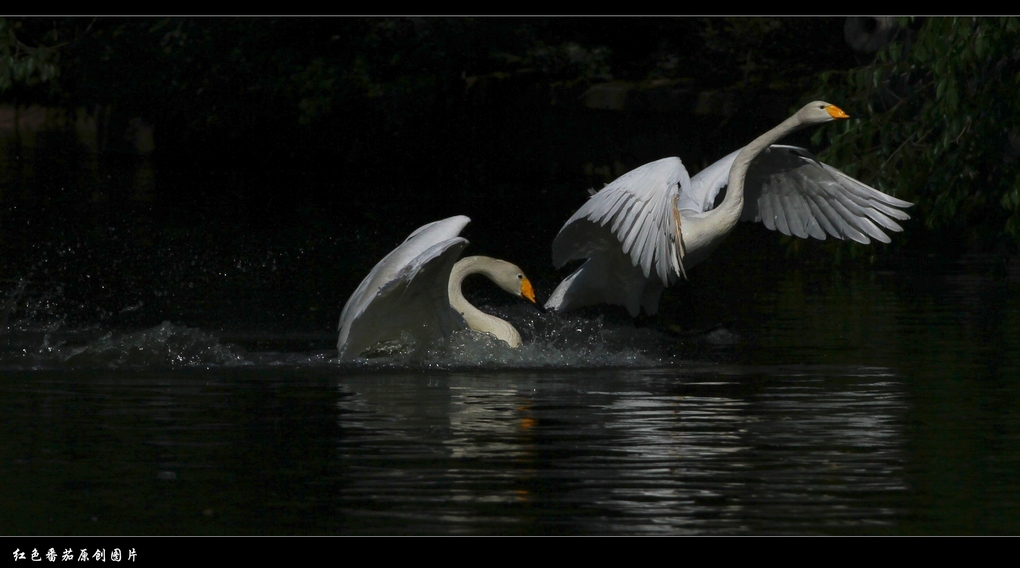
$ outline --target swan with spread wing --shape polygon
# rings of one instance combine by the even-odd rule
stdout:
[[[586,261],[556,288],[544,307],[558,312],[599,303],[623,305],[634,318],[642,310],[654,316],[663,290],[688,275],[686,271],[706,258],[741,221],[755,221],[784,234],[824,239],[828,236],[868,244],[873,239],[887,243],[891,241],[884,231],[902,231],[897,221],[910,219],[902,209],[913,205],[870,187],[821,162],[803,148],[775,144],[784,136],[803,127],[849,117],[835,105],[816,100],[744,147],[719,160],[691,178],[679,158],[672,157],[645,164],[625,174],[595,193],[566,223],[555,238],[552,248],[554,265],[558,268],[572,260]]]
[[[417,229],[400,245],[381,260],[361,283],[346,303],[339,321],[338,349],[341,360],[356,357],[381,343],[398,341],[405,333],[422,340],[448,336],[455,331],[467,328],[491,334],[514,348],[521,344],[520,334],[510,323],[481,311],[466,301],[461,290],[462,281],[471,274],[483,274],[508,293],[536,302],[532,286],[519,267],[505,261],[482,256],[473,256],[458,260],[468,241],[458,235],[471,220],[465,216],[456,216],[424,225]]]

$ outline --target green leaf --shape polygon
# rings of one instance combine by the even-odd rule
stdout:
[[[902,47],[899,43],[893,42],[888,47],[888,51],[890,58],[894,63],[900,61],[902,53]]]
[[[958,109],[959,98],[955,83],[954,81],[947,87],[946,96],[946,100],[949,113],[955,113]]]

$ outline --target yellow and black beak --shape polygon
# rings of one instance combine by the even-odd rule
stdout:
[[[522,279],[521,286],[521,295],[533,303],[536,303],[536,299],[535,297],[533,288],[529,280],[526,277]]]
[[[843,110],[836,106],[831,104],[825,108],[830,116],[834,119],[840,119],[851,118]]]

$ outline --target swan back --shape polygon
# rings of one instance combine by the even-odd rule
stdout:
[[[420,265],[421,261],[416,262],[417,258],[434,245],[457,237],[471,219],[465,216],[456,216],[429,223],[415,230],[397,247],[376,264],[347,301],[342,312],[338,328],[342,328],[345,321],[356,319],[371,302],[380,288],[398,278],[399,273],[409,266]]]
[[[337,345],[341,358],[356,356],[380,342],[397,339],[404,333],[424,338],[447,335],[467,325],[450,306],[447,291],[447,287],[453,267],[469,241],[457,236],[470,220],[467,216],[457,216],[428,224],[417,229],[400,245],[384,257],[363,280],[345,305],[338,324],[339,334]]]

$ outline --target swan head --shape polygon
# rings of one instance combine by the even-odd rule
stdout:
[[[509,262],[497,259],[487,259],[484,272],[503,290],[512,295],[528,299],[532,303],[536,302],[533,288],[531,283],[518,266]]]
[[[805,124],[822,123],[828,122],[839,119],[845,119],[850,117],[842,109],[832,104],[822,101],[814,101],[801,108],[796,115],[801,123]]]

